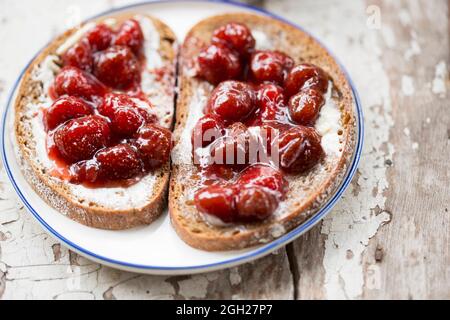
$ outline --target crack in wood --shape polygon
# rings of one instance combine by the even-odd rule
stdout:
[[[292,276],[293,286],[293,299],[296,300],[298,299],[298,292],[299,278],[300,278],[298,262],[296,256],[294,248],[293,243],[289,243],[286,247],[286,253],[288,258],[289,268],[290,271]]]
[[[102,294],[104,300],[116,300],[118,299],[114,296],[113,291],[114,287],[112,286],[107,289],[109,290],[106,290],[103,294],[103,296]]]
[[[379,263],[382,262],[384,254],[383,248],[379,246],[377,246],[377,247],[374,254],[375,261]]]
[[[56,262],[60,260],[61,256],[61,245],[58,243],[52,245],[52,249],[54,257],[54,261]]]
[[[16,218],[18,219],[14,219],[6,222],[1,223],[2,226],[6,226],[14,223],[20,220],[20,217]]]
[[[26,277],[18,278],[20,277],[14,278],[8,278],[5,280],[9,282],[16,281],[22,281],[26,280],[32,282],[42,282],[46,281],[65,280],[73,278],[75,277],[71,274],[67,276],[57,277],[52,277],[36,279],[32,279],[32,277]],[[100,264],[96,269],[90,271],[77,273],[76,276],[78,277],[87,276],[96,273],[100,270],[101,266]],[[43,265],[48,267],[57,266],[55,265]],[[15,269],[18,267],[11,267],[9,269]]]
[[[0,299],[1,299],[6,289],[6,272],[4,272],[0,271]]]
[[[79,255],[71,250],[69,250],[69,257],[70,265],[73,266],[80,266],[79,259]]]
[[[185,298],[184,296],[180,294],[180,288],[179,281],[181,281],[186,280],[192,278],[189,276],[174,276],[163,280],[173,286],[175,292],[173,296],[175,300],[184,300]]]
[[[6,241],[8,238],[7,233],[5,233],[1,231],[0,232],[0,241]],[[1,246],[0,248],[0,253],[1,253]],[[0,254],[0,258],[1,258],[1,254]]]
[[[67,300],[68,299],[64,296],[70,295],[79,294],[87,294],[89,295],[91,299],[95,299],[95,295],[92,291],[78,290],[71,290],[73,291],[64,292],[56,295],[51,298],[54,300],[58,300],[61,296],[63,300]],[[89,300],[84,296],[83,296],[83,300]],[[78,296],[77,299],[79,299]]]
[[[102,295],[105,300],[116,300],[116,298],[113,293],[114,289],[119,286],[136,279],[142,277],[144,277],[144,275],[138,275],[140,274],[133,276],[124,280],[120,281],[115,284],[111,286],[105,291],[104,291]]]

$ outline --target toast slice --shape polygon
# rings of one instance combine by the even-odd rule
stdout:
[[[355,145],[355,126],[354,103],[351,88],[343,72],[336,61],[318,42],[302,31],[288,24],[264,16],[242,13],[235,13],[210,17],[200,22],[190,30],[180,50],[178,83],[180,90],[177,102],[176,123],[174,133],[175,146],[172,152],[172,172],[169,193],[169,210],[172,224],[178,234],[185,242],[193,247],[210,251],[231,250],[244,248],[272,241],[304,222],[316,212],[328,201],[342,181],[353,156]],[[327,101],[321,112],[315,128],[322,136],[322,146],[326,154],[325,159],[306,174],[287,177],[289,188],[286,198],[271,217],[260,223],[217,224],[212,223],[196,210],[193,200],[194,191],[199,188],[198,170],[193,164],[192,155],[191,132],[198,119],[203,115],[202,111],[213,88],[209,83],[196,77],[192,67],[201,47],[210,40],[213,30],[230,22],[245,23],[251,30],[256,41],[256,49],[279,50],[291,56],[297,63],[308,62],[317,65],[328,73],[332,81],[326,97]]]
[[[81,38],[80,37],[97,23],[102,22],[113,27],[128,18],[134,18],[139,22],[144,34],[144,50],[146,58],[146,67],[142,74],[142,89],[144,93],[156,107],[154,111],[159,117],[160,125],[170,129],[173,124],[176,62],[178,49],[175,35],[164,23],[150,16],[141,14],[122,14],[115,15],[89,22],[66,32],[48,45],[28,67],[21,82],[15,102],[15,131],[17,142],[17,152],[24,175],[36,192],[50,205],[66,216],[88,226],[105,229],[127,229],[138,225],[151,223],[163,212],[166,202],[170,170],[170,164],[148,174],[135,184],[128,187],[112,187],[88,188],[82,185],[73,184],[49,174],[53,164],[47,154],[45,144],[45,132],[39,107],[51,105],[48,89],[61,65],[61,55]],[[155,75],[162,67],[165,71],[163,78]]]

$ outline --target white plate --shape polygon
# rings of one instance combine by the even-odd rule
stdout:
[[[100,263],[121,269],[150,274],[188,274],[215,270],[243,263],[265,255],[295,239],[323,218],[331,209],[348,185],[356,169],[362,146],[362,115],[359,101],[354,88],[355,100],[355,111],[358,117],[358,140],[353,161],[341,186],[337,192],[323,208],[309,220],[289,233],[270,243],[244,250],[212,253],[194,249],[185,244],[176,234],[170,225],[169,216],[165,214],[151,225],[123,231],[108,231],[86,227],[67,218],[45,203],[32,189],[22,174],[14,152],[13,121],[12,103],[15,98],[15,92],[23,74],[21,74],[12,90],[4,113],[1,139],[2,155],[6,171],[18,195],[28,210],[52,236],[80,254]],[[181,42],[188,30],[198,21],[208,16],[225,12],[245,11],[281,18],[245,5],[227,2],[184,1],[165,1],[144,3],[125,7],[106,12],[98,16],[115,12],[138,11],[152,14],[167,23],[175,32]]]

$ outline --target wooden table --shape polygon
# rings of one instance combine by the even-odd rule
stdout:
[[[450,61],[449,38],[449,4],[446,0],[396,1],[285,0],[281,1],[248,1],[280,14],[300,24],[324,41],[348,69],[359,91],[364,109],[366,130],[364,151],[359,169],[344,197],[324,221],[286,248],[259,260],[236,268],[201,275],[172,277],[148,276],[118,271],[89,261],[68,250],[55,241],[25,212],[7,180],[4,170],[0,170],[0,298],[8,299],[25,298],[150,299],[229,298],[326,299],[450,298],[450,203],[450,88],[448,67]],[[3,107],[9,89],[20,70],[42,44],[71,24],[100,11],[132,1],[103,0],[99,1],[82,0],[67,2],[54,0],[38,1],[0,0],[0,97]]]

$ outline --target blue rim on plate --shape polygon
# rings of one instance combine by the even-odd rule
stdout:
[[[354,156],[351,164],[347,171],[346,176],[340,187],[327,204],[308,220],[286,234],[275,240],[242,256],[214,263],[195,266],[177,267],[156,266],[135,264],[108,258],[97,254],[81,247],[67,239],[52,228],[39,214],[30,204],[24,196],[16,182],[11,171],[6,155],[5,143],[7,115],[17,88],[26,70],[42,49],[34,56],[23,70],[15,82],[10,92],[2,118],[1,142],[1,154],[6,172],[18,196],[28,210],[55,238],[82,254],[96,261],[121,268],[131,269],[135,271],[143,270],[166,271],[186,271],[186,272],[215,270],[232,265],[240,264],[263,256],[282,246],[287,244],[308,230],[323,218],[326,214],[330,212],[350,183],[356,171],[361,155],[363,143],[364,129],[363,114],[360,99],[355,87],[348,73],[344,67],[339,61],[322,42],[301,27],[277,15],[262,9],[245,4],[227,0],[194,0],[197,2],[203,2],[222,3],[232,6],[246,8],[261,14],[266,15],[283,22],[289,24],[313,37],[319,43],[329,52],[338,64],[345,75],[351,87],[354,96],[356,107],[358,130]],[[143,5],[176,2],[182,2],[182,0],[163,0],[159,1],[145,1],[112,9],[96,15],[88,20],[101,16]]]

